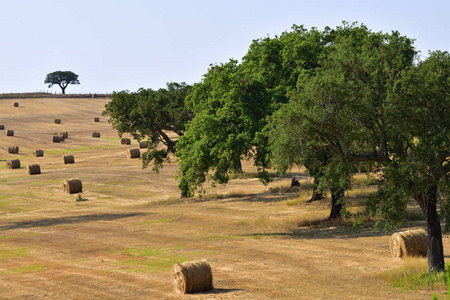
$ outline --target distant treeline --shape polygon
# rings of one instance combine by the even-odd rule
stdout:
[[[110,94],[56,94],[41,92],[37,92],[33,93],[4,93],[0,94],[0,99],[15,99],[36,98],[89,98],[106,97],[110,97]]]

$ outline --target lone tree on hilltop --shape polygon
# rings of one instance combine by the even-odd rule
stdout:
[[[62,90],[62,94],[65,94],[65,90],[68,85],[71,84],[80,84],[79,80],[78,79],[78,75],[70,71],[56,71],[51,73],[47,74],[46,78],[44,82],[49,84],[49,88],[50,88],[55,84],[59,85],[59,86]]]

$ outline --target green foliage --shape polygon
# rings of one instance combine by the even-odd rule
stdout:
[[[47,74],[46,78],[44,82],[45,83],[49,84],[49,88],[56,84],[57,85],[62,89],[62,94],[65,94],[65,90],[68,85],[71,84],[75,85],[80,84],[79,80],[78,79],[78,75],[70,71],[56,71],[51,73]]]
[[[83,198],[80,193],[79,195],[78,193],[78,197],[76,199],[77,202],[83,202],[89,200],[87,198]]]
[[[118,132],[119,136],[128,133],[135,135],[139,134],[139,140],[147,138],[148,150],[142,154],[143,167],[146,167],[153,162],[153,170],[158,171],[166,161],[170,161],[170,154],[175,152],[177,140],[170,137],[167,132],[172,132],[180,136],[184,135],[185,125],[193,116],[185,106],[185,97],[191,93],[191,86],[181,83],[168,83],[167,88],[154,91],[150,89],[140,89],[136,92],[120,91],[122,92],[114,92],[111,97],[111,101],[106,105],[103,115],[110,117],[109,121]],[[165,150],[158,147],[161,143],[165,145]]]

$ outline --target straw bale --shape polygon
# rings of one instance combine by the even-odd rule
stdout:
[[[92,135],[92,137],[96,138],[100,138],[101,134],[98,132],[93,132]]]
[[[14,131],[12,130],[7,130],[7,134],[5,135],[10,136],[14,136]]]
[[[70,194],[77,193],[81,193],[82,191],[82,183],[80,180],[76,179],[71,179],[67,180],[64,180],[62,183],[62,188],[63,192]]]
[[[60,134],[59,137],[60,142],[61,142],[65,141],[65,135],[64,134]]]
[[[139,144],[139,148],[142,149],[143,148],[147,148],[147,142],[145,141],[140,141]]]
[[[55,119],[54,122],[56,124],[61,124],[61,119]]]
[[[60,132],[60,134],[59,135],[65,139],[68,138],[68,132]]]
[[[41,174],[40,165],[38,164],[33,164],[31,165],[27,165],[28,174],[30,175]]]
[[[8,153],[14,154],[18,154],[19,152],[19,147],[17,146],[9,146],[8,149]]]
[[[92,98],[97,98],[99,96],[96,94],[92,94]]]
[[[135,158],[139,158],[140,156],[140,150],[138,148],[134,148],[132,149],[127,149],[127,157],[131,159]]]
[[[121,144],[124,145],[129,145],[131,144],[131,140],[128,138],[122,138],[121,140]]]
[[[407,256],[427,256],[427,235],[425,230],[421,229],[411,230],[395,233],[391,235],[390,242],[390,247],[391,253],[395,259],[400,259]]]
[[[60,140],[60,136],[56,135],[53,135],[53,143],[59,143],[61,139]]]
[[[72,155],[63,155],[64,163],[65,164],[71,164],[75,163],[74,158],[74,156]]]
[[[33,152],[34,157],[43,157],[44,155],[44,151],[42,150],[35,149]]]
[[[14,105],[14,107],[19,107],[19,103],[17,102],[15,102]]]
[[[100,121],[99,117],[94,117],[93,120],[95,122],[100,122]]]
[[[174,288],[176,292],[184,294],[188,293],[192,293],[210,290],[213,288],[213,280],[211,268],[209,264],[204,259],[199,261],[194,261],[177,264],[173,266],[172,274],[172,278],[174,283]]]
[[[12,159],[14,160],[10,160],[6,162],[6,165],[7,169],[16,169],[20,168],[21,164],[20,165],[20,160],[18,159]]]
[[[5,128],[5,126],[4,125],[0,125],[0,130],[4,130]]]

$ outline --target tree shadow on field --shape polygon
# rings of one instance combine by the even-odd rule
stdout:
[[[280,202],[293,199],[298,198],[298,193],[288,193],[290,194],[282,193],[277,193],[263,192],[265,193],[247,194],[234,194],[232,193],[228,195],[224,195],[220,198],[225,202],[260,202],[264,203],[275,202]]]
[[[243,235],[241,236],[258,237],[277,237],[289,239],[351,239],[367,237],[377,237],[388,236],[391,234],[387,234],[382,231],[374,231],[371,227],[365,228],[356,228],[349,226],[331,226],[327,227],[312,227],[295,229],[289,232],[258,233]]]
[[[0,231],[16,229],[30,228],[37,227],[45,227],[64,224],[72,224],[85,222],[100,221],[110,221],[119,219],[124,218],[146,215],[145,213],[125,213],[121,214],[95,214],[65,217],[40,219],[28,221],[23,221],[14,223],[10,223],[5,225],[0,226]]]

